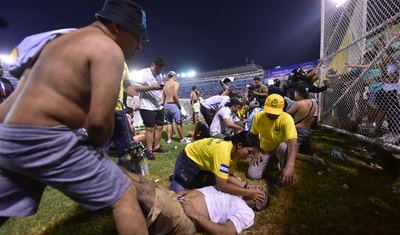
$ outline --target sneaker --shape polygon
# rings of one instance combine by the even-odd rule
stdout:
[[[168,152],[165,150],[161,147],[158,148],[153,150],[153,152],[160,153]]]
[[[148,151],[147,153],[146,151],[146,158],[149,160],[156,160],[156,159],[152,151]]]
[[[176,135],[178,134],[174,131],[172,131],[172,137],[178,136]]]
[[[172,142],[171,138],[170,140],[169,138],[166,142],[167,144],[171,144]]]
[[[183,139],[182,138],[180,142],[185,144],[190,143],[192,142],[186,138]]]

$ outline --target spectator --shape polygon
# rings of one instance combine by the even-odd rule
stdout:
[[[181,114],[181,106],[179,100],[178,94],[179,84],[176,80],[176,74],[174,71],[170,71],[167,75],[169,81],[165,85],[163,89],[162,97],[163,99],[162,104],[164,105],[167,124],[167,144],[173,143],[171,138],[173,127],[173,120],[177,125],[177,130],[181,138],[180,143],[188,143],[192,142],[184,137],[183,132]]]
[[[110,1],[106,0],[103,9],[96,14],[97,20],[92,24],[56,38],[41,49],[40,56],[29,69],[24,70],[18,88],[0,107],[0,202],[0,226],[11,216],[23,217],[31,215],[37,211],[44,189],[48,185],[60,191],[81,205],[93,211],[110,206],[113,212],[118,233],[123,234],[148,234],[137,197],[137,190],[131,186],[131,181],[102,150],[103,145],[111,135],[114,125],[114,111],[120,88],[121,75],[123,72],[124,60],[133,57],[141,48],[141,40],[147,40],[145,14],[142,8],[129,0]],[[12,153],[12,158],[7,157]]]
[[[383,88],[383,82],[381,82],[379,78],[381,77],[380,62],[378,59],[375,64],[371,65],[372,60],[376,55],[375,51],[371,50],[365,53],[363,63],[358,65],[351,64],[345,63],[350,68],[359,70],[360,75],[363,70],[368,69],[362,77],[365,83],[365,98],[367,101],[365,106],[364,102],[360,104],[361,107],[365,107],[368,118],[369,124],[368,126],[374,126],[375,123],[376,129],[373,133],[377,135],[381,133],[381,127],[384,120],[384,114],[380,111],[378,106],[376,102],[376,93]]]
[[[210,97],[210,98],[203,100],[204,101],[200,103],[200,109],[201,113],[205,120],[208,126],[211,126],[211,123],[216,113],[219,109],[224,107],[227,102],[229,102],[231,97],[235,99],[238,99],[237,95],[233,93],[230,93],[229,96],[224,95],[224,96],[219,95]]]
[[[249,109],[248,112],[249,114],[247,120],[247,127],[250,131],[251,130],[252,124],[253,119],[255,114],[257,113],[261,110],[260,103],[259,105],[258,101],[251,101],[249,105]]]
[[[226,104],[226,107],[221,108],[214,117],[210,127],[210,136],[215,138],[219,138],[223,139],[225,137],[234,133],[234,131],[243,131],[244,129],[243,125],[240,121],[236,114],[242,103],[236,99],[232,99],[231,101]]]
[[[311,161],[315,163],[326,164],[323,158],[316,156],[310,156],[305,154],[311,152],[311,135],[312,133],[311,126],[313,122],[313,114],[315,111],[317,105],[315,101],[309,98],[309,87],[305,84],[300,84],[296,87],[295,96],[296,100],[289,110],[286,112],[291,115],[294,119],[297,133],[297,141],[299,152],[297,155],[297,159],[299,159],[307,161]]]
[[[198,114],[200,111],[200,106],[198,97],[199,93],[198,94],[197,86],[193,86],[192,89],[192,91],[190,95],[190,102],[192,106],[193,114],[192,116],[193,124],[196,124],[198,120]]]
[[[260,192],[249,186],[247,182],[243,182],[233,175],[235,171],[237,161],[248,157],[259,143],[257,136],[253,135],[249,132],[244,131],[232,136],[227,136],[224,140],[212,138],[208,138],[196,141],[187,145],[179,154],[175,166],[173,179],[171,183],[170,189],[178,193],[183,190],[215,185],[218,190],[232,195],[242,196],[246,196],[260,203],[264,198]]]
[[[271,94],[278,94],[282,96],[283,96],[283,94],[282,90],[279,86],[280,84],[280,80],[278,79],[272,80],[273,79],[269,79],[267,84],[268,86],[268,93]],[[276,81],[276,85],[275,83],[275,80],[278,80]]]
[[[198,121],[195,126],[194,130],[191,136],[194,140],[205,139],[203,138],[208,138],[210,137],[209,130],[209,126],[204,122]]]
[[[306,73],[300,68],[296,68],[291,71],[291,73],[282,88],[283,96],[287,97],[291,100],[293,101],[295,100],[294,93],[295,93],[295,89],[299,83],[304,83],[306,75]],[[289,108],[288,106],[287,109]]]
[[[118,160],[118,165],[123,165],[122,159],[127,151],[130,147],[136,144],[129,142],[134,140],[133,133],[127,125],[123,104],[119,102],[117,102],[115,110],[114,119],[115,117],[114,124],[114,131],[110,139],[105,144],[104,148],[108,153],[111,141],[114,145]],[[136,92],[132,86],[129,76],[130,72],[128,67],[126,63],[124,63],[124,72],[123,72],[119,94],[119,100],[122,101],[123,99],[123,94],[125,90],[130,96],[135,97],[136,102],[140,102],[137,96]]]
[[[293,183],[295,161],[297,153],[297,134],[293,119],[289,114],[283,112],[284,105],[284,101],[283,97],[277,94],[273,94],[267,97],[264,107],[264,112],[259,112],[254,116],[252,126],[251,133],[260,136],[260,147],[255,152],[248,170],[248,176],[252,179],[261,179],[267,166],[271,158],[277,158],[279,162],[281,171],[280,176],[275,186],[277,188]]]
[[[144,124],[146,128],[145,135],[146,141],[146,145],[149,150],[147,156],[148,160],[155,160],[154,153],[157,152],[166,152],[161,146],[161,136],[164,123],[164,109],[162,105],[162,98],[163,80],[160,74],[161,74],[162,70],[165,65],[163,58],[159,57],[155,57],[150,67],[140,70],[138,76],[134,78],[135,88],[139,95],[141,102],[141,106],[140,113]]]
[[[252,100],[257,100],[260,104],[264,104],[266,97],[269,95],[267,86],[261,83],[261,81],[260,77],[257,76],[253,78],[253,83],[251,87],[249,89],[250,93],[249,91],[248,98],[249,102],[254,101]]]
[[[145,135],[143,134],[138,134],[136,128],[133,123],[133,109],[129,107],[128,106],[125,110],[127,118],[128,123],[130,128],[130,131],[134,134],[133,139],[135,142],[140,143],[138,142],[145,143]]]
[[[228,234],[239,234],[245,229],[251,226],[254,221],[254,213],[252,209],[257,211],[262,210],[268,206],[269,200],[269,196],[258,187],[253,188],[263,194],[263,198],[261,202],[257,202],[247,197],[240,198],[217,190],[214,186],[210,186],[192,190],[182,191],[177,193],[167,190],[160,185],[140,175],[130,173],[125,171],[131,180],[138,193],[138,199],[141,203],[143,212],[149,219],[147,223],[150,234],[169,234],[180,235],[192,234],[200,232],[206,232],[210,234],[217,234],[222,231]],[[161,210],[156,208],[162,208]]]
[[[398,97],[397,93],[397,89],[400,73],[400,62],[394,59],[393,54],[396,52],[396,48],[389,48],[383,55],[382,62],[380,63],[381,69],[381,76],[380,81],[383,82],[383,88],[376,93],[377,104],[379,108],[385,115],[388,123],[388,127],[390,132],[388,136],[383,138],[384,140],[393,144],[400,145],[400,128],[399,121],[400,109]]]

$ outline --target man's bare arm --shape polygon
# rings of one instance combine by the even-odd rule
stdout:
[[[180,110],[181,108],[181,106],[179,100],[178,93],[179,87],[179,83],[175,83],[175,85],[173,87],[173,99],[174,101],[177,105]]]
[[[295,162],[298,151],[297,138],[293,138],[288,140],[288,159],[285,167],[283,171],[282,180],[282,181],[284,184],[285,185],[289,185],[293,183],[294,177],[294,170]]]
[[[123,71],[124,61],[124,57],[121,50],[115,45],[111,41],[107,42],[98,40],[99,42],[95,47],[105,47],[110,53],[106,56],[102,55],[98,49],[93,51],[99,51],[99,53],[94,53],[90,59],[89,64],[90,62],[91,98],[88,114],[84,126],[87,130],[90,141],[96,146],[102,147],[104,144],[112,134],[114,126],[114,113],[115,107],[118,97]]]
[[[135,85],[135,90],[139,92],[144,92],[152,90],[161,90],[162,88],[160,84],[156,84],[149,86],[145,86]]]
[[[248,189],[235,185],[228,181],[228,179],[224,179],[217,176],[216,177],[216,185],[218,190],[232,195],[245,196],[246,196],[258,202],[262,202],[264,200],[265,196],[262,192],[254,189]]]
[[[223,119],[225,123],[227,126],[236,130],[243,131],[244,129],[244,128],[238,125],[237,125],[233,122],[232,122],[230,118],[225,118]]]
[[[132,84],[129,80],[125,80],[124,83],[124,89],[126,93],[130,96],[135,97],[133,96],[137,96],[137,93],[133,87]]]

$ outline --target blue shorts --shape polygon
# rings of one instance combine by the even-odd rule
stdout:
[[[31,215],[37,211],[44,188],[48,185],[60,191],[87,209],[94,210],[100,209],[111,205],[119,199],[125,192],[130,184],[130,180],[108,156],[104,154],[101,148],[94,147],[88,143],[88,137],[84,129],[72,130],[65,126],[48,127],[11,125],[0,124],[0,216],[7,217],[23,217]]]
[[[168,125],[169,124],[173,124],[174,119],[175,121],[175,123],[180,124],[182,123],[181,117],[181,113],[180,109],[179,109],[177,104],[173,103],[167,103],[164,105],[166,120]]]

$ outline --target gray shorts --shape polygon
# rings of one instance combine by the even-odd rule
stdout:
[[[301,152],[305,153],[311,150],[311,136],[312,132],[310,128],[302,128],[296,127],[297,132],[298,136],[297,140],[298,144],[298,147]]]
[[[34,214],[37,210],[44,188],[48,185],[60,191],[81,205],[91,210],[95,210],[109,206],[118,200],[124,193],[130,184],[130,180],[108,156],[104,154],[100,148],[91,146],[88,142],[88,137],[84,129],[72,130],[65,126],[48,127],[9,125],[0,124],[0,216],[7,217],[22,217]]]

